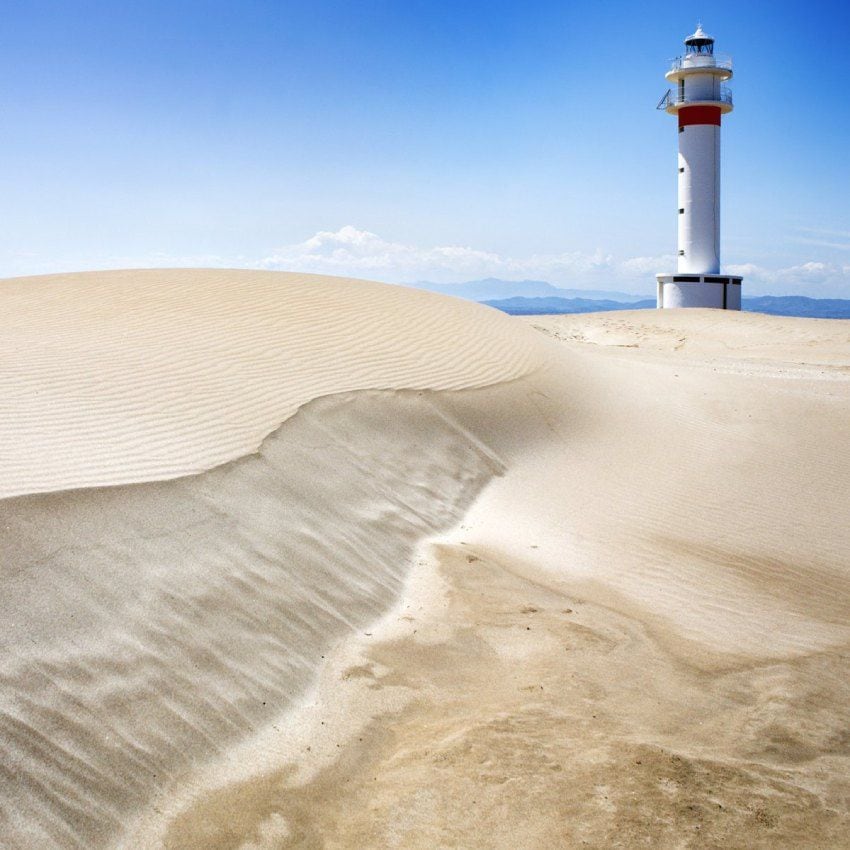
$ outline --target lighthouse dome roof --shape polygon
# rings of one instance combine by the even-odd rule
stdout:
[[[685,45],[694,44],[705,44],[714,42],[714,38],[706,33],[702,28],[701,23],[699,23],[694,33],[687,37],[685,40]]]

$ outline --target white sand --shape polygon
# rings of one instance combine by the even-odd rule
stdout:
[[[3,375],[4,400],[15,399],[13,421],[3,420],[2,492],[21,495],[0,502],[3,552],[0,831],[8,847],[276,848],[280,847],[839,846],[848,829],[850,537],[846,521],[850,475],[850,324],[697,311],[512,319],[476,305],[379,284],[267,273],[147,271],[65,276],[0,283],[16,359]],[[198,476],[172,478],[230,461]]]
[[[0,496],[162,479],[194,473],[254,451],[262,439],[306,402],[318,397],[360,389],[462,389],[520,377],[540,363],[529,334],[516,334],[505,315],[466,302],[387,285],[312,275],[246,271],[142,270],[34,277],[3,280],[0,319],[0,363],[4,413],[0,421]]]

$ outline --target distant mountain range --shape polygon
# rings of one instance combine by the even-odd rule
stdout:
[[[570,314],[578,313],[655,308],[656,304],[656,299],[627,302],[605,299],[575,298],[545,297],[541,298],[513,297],[499,300],[489,300],[481,302],[510,314],[515,315]]]
[[[602,290],[563,289],[546,282],[533,280],[509,281],[493,278],[450,284],[439,284],[428,282],[419,282],[408,285],[416,288],[482,302],[509,299],[516,297],[531,298],[590,299],[632,303],[646,297],[639,294]]]
[[[510,314],[520,315],[565,314],[631,309],[655,308],[655,299],[639,294],[602,290],[563,289],[543,281],[530,280],[514,281],[489,278],[451,284],[420,282],[411,285],[417,288],[485,303]],[[822,318],[850,318],[850,299],[816,299],[803,296],[758,296],[743,299],[743,310],[777,315]]]
[[[568,314],[617,310],[655,308],[656,299],[644,299],[629,302],[582,297],[571,298],[555,297],[524,297],[518,296],[504,299],[490,299],[482,302],[512,315]],[[802,296],[762,296],[751,298],[744,298],[742,304],[744,310],[775,315],[820,318],[839,318],[850,319],[850,300],[840,299],[814,299]]]
[[[802,296],[763,296],[752,298],[746,298],[742,300],[743,309],[750,311],[779,315],[821,318],[850,318],[850,300],[844,299],[815,299]]]

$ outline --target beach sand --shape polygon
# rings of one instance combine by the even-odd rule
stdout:
[[[513,319],[475,304],[380,284],[280,273],[184,270],[81,274],[0,282],[3,398],[0,517],[3,549],[0,834],[7,847],[238,848],[841,847],[850,831],[850,528],[850,323],[696,310]]]

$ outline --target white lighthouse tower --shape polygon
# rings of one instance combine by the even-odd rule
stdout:
[[[694,33],[685,39],[685,54],[675,60],[665,77],[676,86],[665,94],[658,106],[678,118],[678,255],[677,274],[657,274],[657,306],[661,308],[684,307],[704,307],[741,310],[741,276],[720,275],[720,140],[721,116],[733,110],[732,94],[723,83],[732,77],[732,58],[714,54],[714,39],[705,33],[700,24]]]

